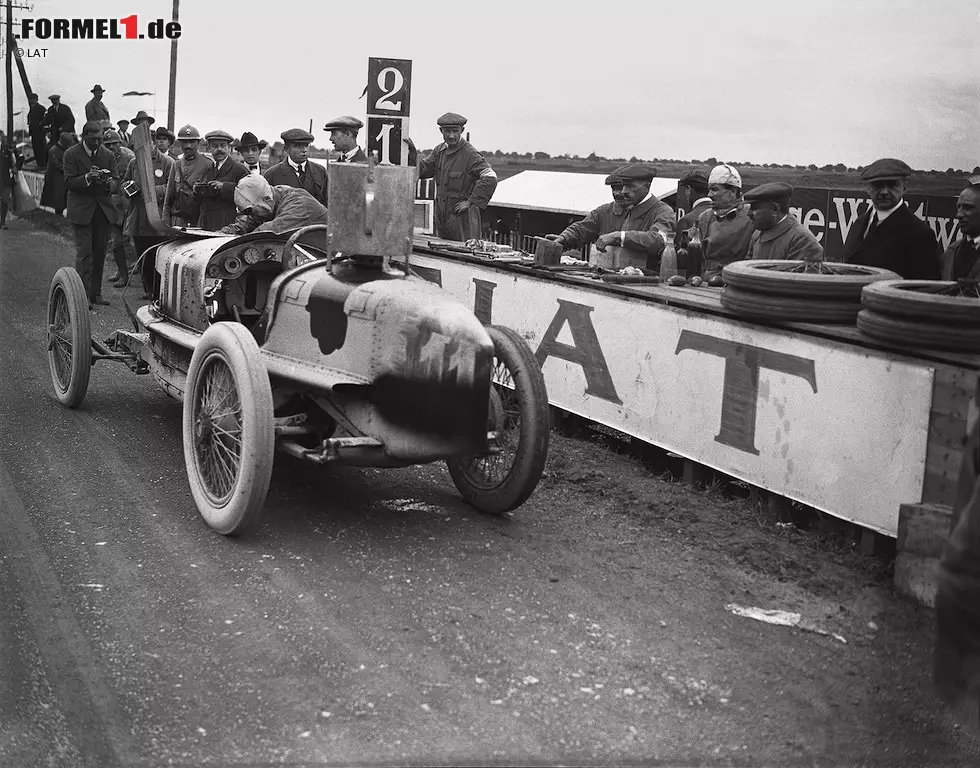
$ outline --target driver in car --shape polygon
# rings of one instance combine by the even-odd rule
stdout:
[[[306,190],[285,185],[271,186],[262,175],[247,175],[239,181],[234,192],[234,200],[238,213],[235,222],[218,230],[222,233],[239,235],[254,232],[269,232],[280,234],[309,225],[327,223],[327,209]]]

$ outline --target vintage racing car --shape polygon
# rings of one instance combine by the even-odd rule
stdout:
[[[523,504],[538,483],[546,461],[549,433],[548,401],[542,372],[526,342],[512,329],[482,325],[469,308],[437,286],[410,273],[414,168],[352,164],[331,169],[329,223],[282,234],[258,233],[236,236],[170,231],[174,238],[156,247],[154,300],[132,313],[135,330],[118,330],[103,344],[91,338],[86,292],[74,269],[59,268],[50,285],[48,309],[48,354],[56,398],[70,408],[81,404],[94,360],[122,361],[135,373],[150,373],[168,394],[183,401],[183,448],[189,484],[200,513],[213,529],[224,534],[240,534],[258,519],[269,488],[275,449],[312,462],[392,467],[444,460],[462,497],[484,512],[502,513]]]

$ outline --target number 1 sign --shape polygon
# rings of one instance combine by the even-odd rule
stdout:
[[[401,140],[407,135],[410,110],[411,74],[412,62],[408,60],[379,58],[369,58],[367,127],[368,151],[375,154],[381,164],[408,165],[407,150]]]

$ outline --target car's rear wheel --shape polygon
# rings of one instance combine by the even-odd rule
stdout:
[[[540,367],[526,342],[512,329],[489,325],[487,330],[494,344],[494,354],[488,423],[488,429],[496,432],[500,451],[491,455],[455,458],[447,461],[450,475],[464,499],[482,511],[493,514],[501,514],[520,506],[532,493],[541,477],[547,458],[550,424],[546,387]]]
[[[49,288],[48,311],[48,358],[55,394],[59,401],[72,409],[81,403],[87,391],[92,364],[91,328],[88,310],[88,298],[82,280],[74,268],[62,267],[56,273]]]
[[[189,484],[199,511],[211,528],[225,535],[240,534],[256,523],[264,504],[271,478],[275,445],[273,402],[269,378],[256,341],[243,325],[221,322],[208,328],[195,348],[189,368],[183,406],[183,445]]]

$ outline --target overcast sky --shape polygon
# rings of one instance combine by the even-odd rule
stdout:
[[[777,0],[612,3],[522,0],[408,0],[341,3],[306,0],[278,3],[219,0],[182,0],[175,126],[191,123],[203,132],[220,127],[238,136],[247,129],[270,141],[286,128],[313,124],[318,145],[330,148],[322,124],[339,113],[364,117],[368,56],[413,60],[411,135],[421,148],[440,141],[434,119],[447,110],[466,115],[472,142],[480,149],[621,157],[717,158],[730,161],[864,165],[881,156],[896,156],[919,168],[972,168],[980,163],[980,6],[976,0],[818,0],[812,3]],[[102,84],[113,121],[144,109],[166,122],[170,42],[146,40],[64,41],[25,41],[28,48],[47,47],[46,56],[23,59],[33,86],[43,99],[57,91],[79,116],[95,82]],[[138,13],[141,28],[150,18],[171,18],[173,0],[35,0],[33,11],[17,11],[17,17],[123,17]],[[155,96],[121,97],[128,90],[153,91]],[[17,82],[15,112],[27,103]]]

